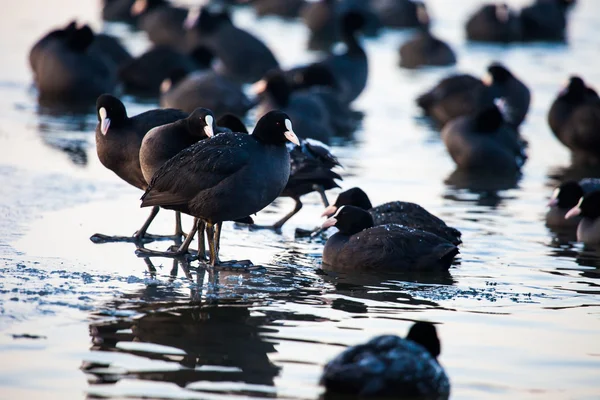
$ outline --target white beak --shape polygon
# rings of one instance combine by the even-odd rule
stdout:
[[[172,84],[172,83],[171,79],[168,79],[168,78],[164,80],[163,81],[160,86],[160,91],[161,93],[165,93],[171,88]]]
[[[338,220],[334,217],[332,217],[328,219],[322,224],[321,229],[327,229],[336,225],[337,221]]]
[[[184,29],[189,30],[193,28],[197,22],[199,18],[200,13],[200,9],[197,7],[193,7],[195,8],[190,8],[183,25]]]
[[[106,135],[110,126],[111,120],[107,117],[107,113],[106,108],[102,107],[99,109],[100,123],[100,128],[102,135]]]
[[[287,130],[284,134],[287,139],[292,143],[293,143],[297,146],[300,146],[300,142],[298,138],[294,132],[292,128],[292,124],[291,120],[287,119],[285,121],[285,125]]]
[[[267,86],[267,82],[263,79],[262,79],[252,85],[250,90],[253,94],[257,95],[261,94],[266,90]]]
[[[578,207],[580,206],[575,206],[565,214],[565,219],[569,219],[577,216],[580,215],[581,211],[582,210]]]
[[[136,0],[134,4],[132,6],[130,10],[131,15],[133,16],[137,16],[139,15],[145,11],[147,7],[147,0]]]
[[[321,216],[322,217],[329,217],[335,214],[337,210],[337,207],[334,205],[329,205],[324,211]]]
[[[558,205],[558,199],[554,198],[550,199],[547,205],[549,207],[553,207]]]

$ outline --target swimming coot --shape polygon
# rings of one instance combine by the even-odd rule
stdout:
[[[572,218],[566,220],[565,215],[574,207],[575,207],[583,196],[592,192],[600,190],[600,179],[596,178],[584,178],[578,182],[572,181],[563,182],[560,186],[555,189],[548,204],[549,209],[546,215],[546,225],[553,227],[570,227],[575,228],[578,224],[581,218],[573,216]]]
[[[244,117],[249,110],[256,104],[245,95],[238,83],[211,70],[200,71],[189,73],[184,70],[175,69],[161,86],[160,106],[175,108],[190,112],[199,107],[211,109],[217,117],[227,114],[233,114],[239,117]]]
[[[295,206],[293,210],[274,224],[268,226],[252,225],[253,228],[264,229],[272,229],[278,231],[291,218],[300,211],[303,206],[300,197],[313,192],[319,193],[322,201],[326,208],[329,204],[324,191],[339,187],[336,180],[342,180],[341,176],[331,169],[341,165],[337,159],[326,145],[318,141],[311,139],[301,139],[299,146],[290,146],[291,171],[290,176],[285,188],[279,197],[289,197],[294,200]]]
[[[424,21],[419,18],[419,15],[424,9],[426,13],[425,3],[419,1],[405,0],[370,0],[371,6],[376,14],[377,14],[383,25],[389,28],[415,28],[422,27],[424,22],[429,24],[429,21]]]
[[[532,4],[523,8],[520,13],[520,17],[522,26],[523,41],[538,41],[561,42],[566,41],[567,13],[570,7],[575,1],[573,0],[535,0]]]
[[[159,96],[161,83],[175,70],[191,72],[199,68],[209,68],[211,64],[205,65],[201,65],[196,58],[165,45],[153,47],[149,50],[125,64],[119,69],[119,77],[124,87],[125,91],[136,95],[149,96]]]
[[[260,117],[270,111],[279,109],[287,113],[294,124],[295,130],[301,137],[316,139],[325,143],[329,143],[333,134],[330,117],[327,109],[320,97],[314,95],[308,91],[298,91],[292,92],[291,87],[282,71],[276,70],[272,70],[260,81],[253,86],[253,91],[260,98],[257,113]]]
[[[96,36],[89,26],[78,27],[72,22],[64,28],[52,31],[39,40],[31,49],[29,58],[33,73],[35,83],[39,92],[39,100],[41,104],[65,103],[79,106],[93,104],[96,98],[103,93],[113,91],[116,85],[116,66],[110,54],[106,54],[99,48],[92,47]]]
[[[453,51],[449,45],[436,37],[431,33],[429,25],[429,17],[425,8],[418,8],[418,15],[421,20],[421,24],[416,35],[403,44],[399,49],[400,57],[400,66],[409,69],[414,69],[426,66],[447,66],[456,64],[456,57]]]
[[[485,4],[470,16],[466,24],[466,31],[467,39],[472,41],[508,43],[522,40],[521,21],[517,13],[510,9],[506,3],[498,3],[496,4]]]
[[[179,110],[168,109],[164,110],[151,110],[130,118],[127,114],[126,109],[122,102],[114,96],[104,94],[97,99],[96,107],[99,121],[95,131],[97,152],[99,159],[104,166],[111,170],[126,182],[142,190],[146,189],[148,184],[143,174],[140,163],[140,148],[144,137],[152,128],[186,118],[187,114]],[[129,240],[138,241],[151,236],[146,235],[146,230],[158,212],[158,207],[155,207],[145,224],[131,238],[123,237],[110,237],[105,235],[97,234],[92,237],[94,242],[119,241]],[[178,227],[176,234],[180,232],[180,227]]]
[[[459,169],[481,172],[486,171],[495,171],[500,174],[504,173],[508,174],[518,172],[526,159],[524,151],[524,142],[517,131],[507,123],[500,109],[496,105],[492,106],[470,115],[459,117],[446,124],[442,130],[441,136],[450,155]]]
[[[395,224],[390,224],[375,226],[371,214],[361,208],[350,206],[341,206],[321,227],[325,229],[334,226],[340,230],[328,239],[323,250],[323,268],[337,270],[351,270],[442,271],[449,268],[454,258],[459,252],[458,248],[447,240],[428,232]]]
[[[269,48],[260,40],[250,33],[235,26],[226,12],[215,12],[206,7],[202,7],[197,18],[189,23],[192,27],[187,31],[186,44],[189,48],[194,48],[199,45],[203,45],[209,48],[215,55],[218,61],[215,66],[216,71],[240,83],[253,83],[259,80],[269,71],[278,67],[278,62]]]
[[[268,205],[279,196],[286,186],[290,172],[290,158],[285,142],[290,141],[299,145],[298,139],[292,129],[292,124],[288,116],[283,112],[273,111],[260,118],[251,136],[244,133],[223,133],[197,143],[182,151],[168,161],[155,173],[149,186],[142,197],[142,207],[159,206],[180,211],[198,218],[200,224],[205,224],[209,245],[210,263],[213,267],[220,264],[218,242],[222,221],[241,219],[257,212]],[[175,252],[165,252],[165,255],[182,254],[186,252],[198,226],[194,226],[183,245]]]
[[[185,34],[184,23],[189,13],[188,9],[181,7],[174,7],[166,0],[136,0],[131,9],[132,15],[137,18],[137,24],[138,28],[146,32],[150,41],[155,45],[166,45],[181,50],[185,50],[184,46]]]
[[[594,246],[600,245],[600,191],[594,191],[584,195],[580,200],[577,206],[571,209],[564,217],[568,219],[579,216],[581,219],[577,227],[577,240],[587,245]]]
[[[443,368],[436,359],[442,350],[435,326],[427,322],[416,322],[410,329],[406,338],[390,335],[378,336],[363,344],[350,347],[325,365],[321,381],[327,390],[326,397],[336,393],[364,397],[441,400],[448,398],[450,393],[450,382]]]
[[[354,187],[339,194],[334,204],[326,208],[322,216],[330,217],[334,215],[341,206],[348,205],[358,207],[369,212],[376,226],[390,224],[396,224],[432,233],[456,245],[461,244],[461,232],[454,228],[447,226],[445,222],[432,214],[419,205],[414,203],[399,201],[389,202],[376,207],[373,207],[367,194],[360,188]]]
[[[600,163],[600,116],[600,99],[595,91],[586,85],[580,77],[572,76],[568,85],[558,96],[553,103],[548,114],[549,125],[557,138],[567,147],[571,150],[574,163],[596,165]]]

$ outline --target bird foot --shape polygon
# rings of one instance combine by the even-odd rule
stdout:
[[[143,244],[161,240],[179,240],[182,236],[174,235],[160,235],[146,234],[142,236],[138,235],[137,232],[131,236],[111,236],[98,233],[91,236],[90,239],[93,243],[98,244],[121,242],[123,242]]]
[[[188,258],[192,260],[198,258],[198,254],[197,251],[189,249],[185,250],[181,250],[179,246],[174,245],[169,247],[167,251],[161,251],[148,249],[143,247],[137,248],[135,252],[138,257],[162,257],[173,258],[184,257]]]

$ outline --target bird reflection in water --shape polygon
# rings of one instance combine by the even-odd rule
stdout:
[[[497,208],[507,197],[500,194],[499,192],[517,188],[522,175],[518,173],[499,174],[481,173],[474,171],[468,171],[457,169],[446,178],[447,192],[443,197],[447,199],[462,202],[473,202],[478,205]],[[462,191],[466,191],[471,194],[476,196],[464,195]]]

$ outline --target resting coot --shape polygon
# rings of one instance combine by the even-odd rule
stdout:
[[[419,205],[414,203],[399,201],[389,202],[376,207],[373,207],[368,196],[362,189],[356,187],[347,190],[339,194],[334,204],[326,208],[322,215],[329,217],[333,216],[339,208],[346,205],[358,207],[369,212],[376,226],[390,224],[396,224],[411,228],[417,229],[432,233],[456,245],[461,244],[461,232],[454,228],[447,226],[445,222],[432,214]]]
[[[568,181],[563,183],[555,189],[548,204],[549,210],[546,215],[546,223],[548,226],[555,227],[573,228],[577,226],[581,218],[573,216],[572,218],[566,220],[565,215],[574,207],[575,207],[583,196],[592,192],[600,190],[600,179],[596,178],[584,178],[578,182],[576,181]]]
[[[284,112],[272,111],[260,119],[251,135],[240,133],[222,133],[208,140],[201,141],[182,151],[168,161],[155,173],[149,186],[142,197],[142,207],[153,206],[160,206],[190,214],[206,225],[211,266],[220,265],[219,250],[216,244],[220,235],[220,228],[223,221],[240,219],[257,212],[272,202],[284,189],[290,175],[290,158],[285,144],[287,140],[299,145],[288,116]],[[175,254],[184,254],[199,226],[194,226],[185,242]]]
[[[600,191],[595,191],[584,195],[580,200],[577,206],[570,210],[564,217],[568,219],[579,216],[581,219],[577,227],[577,240],[587,245],[594,246],[600,245]]]
[[[368,212],[360,208],[352,206],[341,206],[333,216],[326,220],[322,227],[324,229],[334,226],[340,230],[330,237],[325,245],[323,252],[323,268],[329,269],[354,271],[359,270],[417,271],[441,271],[449,269],[454,258],[459,252],[458,248],[450,242],[431,233],[394,224],[374,226],[373,219]]]
[[[441,350],[440,342],[434,325],[426,322],[416,322],[410,329],[406,339],[393,335],[377,336],[366,343],[350,347],[325,365],[321,381],[327,391],[325,398],[335,393],[366,397],[425,399],[432,400],[448,399],[450,392],[450,381],[437,359]]]
[[[187,117],[187,114],[179,110],[168,109],[164,110],[151,110],[130,118],[127,114],[125,107],[121,101],[112,95],[104,94],[98,98],[96,103],[98,119],[98,124],[95,131],[97,154],[102,164],[128,183],[142,190],[147,189],[147,182],[143,174],[140,164],[140,149],[144,135],[154,127],[170,123]],[[151,236],[146,234],[146,230],[160,209],[155,207],[147,221],[132,237],[114,237],[98,234],[91,237],[94,242],[119,241],[129,240],[137,242]],[[176,235],[180,235],[182,227],[176,226]]]
[[[466,25],[466,34],[469,41],[490,42],[508,43],[522,40],[521,20],[518,15],[504,3],[498,3],[496,4],[485,4],[472,15],[469,18]]]

